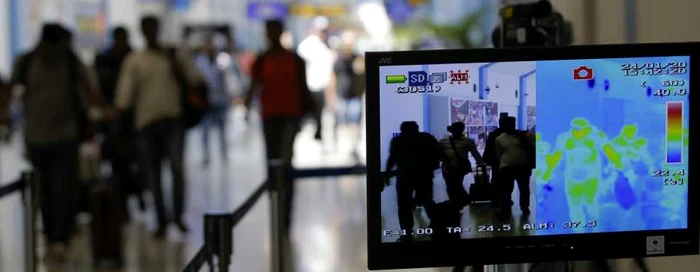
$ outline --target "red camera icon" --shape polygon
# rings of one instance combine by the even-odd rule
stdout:
[[[573,79],[576,80],[589,80],[594,78],[594,72],[592,68],[585,66],[579,66],[573,70]]]

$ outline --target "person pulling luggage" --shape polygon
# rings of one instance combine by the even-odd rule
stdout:
[[[447,159],[442,165],[442,174],[446,185],[448,196],[453,205],[459,210],[471,203],[471,198],[462,184],[465,176],[472,172],[472,165],[467,155],[471,154],[479,166],[484,165],[484,161],[477,149],[475,141],[469,138],[464,135],[466,125],[462,122],[456,122],[446,128],[450,134],[440,141],[440,145]]]

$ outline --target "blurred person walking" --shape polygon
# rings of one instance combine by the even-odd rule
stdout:
[[[137,198],[140,210],[145,210],[145,203],[143,197],[143,177],[139,170],[138,157],[138,148],[134,129],[133,110],[121,113],[115,121],[103,123],[99,130],[103,134],[102,151],[103,157],[111,162],[112,172],[120,184],[121,193],[125,199],[132,194]],[[120,73],[125,59],[132,51],[129,40],[129,34],[126,28],[119,26],[112,31],[112,46],[97,55],[95,59],[95,65],[101,90],[103,95],[111,105],[116,104],[114,100]]]
[[[141,21],[141,28],[147,43],[147,49],[129,55],[124,62],[117,87],[115,101],[117,108],[121,112],[134,108],[134,127],[138,132],[141,164],[154,199],[158,226],[154,234],[155,239],[165,237],[169,222],[163,197],[161,169],[164,159],[169,162],[172,174],[173,209],[172,220],[183,234],[189,231],[182,218],[185,201],[185,172],[183,163],[184,141],[187,120],[186,103],[190,102],[204,104],[204,101],[195,101],[198,95],[194,91],[195,86],[202,83],[200,76],[190,58],[172,48],[166,47],[158,40],[160,27],[159,19],[147,15]]]
[[[433,199],[433,185],[434,171],[440,167],[440,162],[447,160],[436,138],[428,133],[420,132],[418,124],[413,121],[406,121],[401,124],[399,136],[393,138],[390,143],[389,154],[386,165],[386,173],[391,173],[396,166],[396,184],[399,224],[401,229],[409,231],[413,229],[414,224],[413,209],[417,206],[423,206],[429,218],[433,217],[435,203]],[[411,241],[414,236],[402,236],[400,241]],[[389,179],[385,178],[385,186],[389,185]]]
[[[478,166],[484,165],[484,161],[478,151],[475,141],[469,138],[464,135],[466,125],[462,122],[455,122],[447,128],[449,135],[440,140],[440,145],[447,158],[446,162],[442,164],[442,173],[446,186],[449,199],[456,208],[460,210],[471,202],[470,197],[463,185],[464,177],[473,171],[471,163],[468,157],[469,153],[473,156]]]
[[[224,71],[219,67],[217,57],[219,53],[214,44],[214,37],[212,36],[207,38],[202,48],[202,52],[195,57],[195,62],[208,87],[210,110],[204,118],[202,122],[202,142],[204,150],[203,166],[208,166],[210,161],[209,132],[213,126],[219,131],[220,149],[221,155],[224,162],[228,161],[227,126],[227,117],[233,98],[231,90],[228,85]]]
[[[88,105],[101,107],[106,115],[111,115],[111,111],[88,81],[86,68],[72,50],[69,31],[57,24],[45,24],[42,29],[40,38],[36,47],[16,60],[10,82],[0,91],[0,112],[5,115],[14,86],[21,86],[25,89],[22,99],[26,112],[26,119],[24,123],[24,134],[28,157],[33,167],[40,177],[40,198],[43,228],[48,246],[46,256],[48,260],[64,261],[71,234],[75,229],[75,217],[77,210],[78,153],[80,142],[88,140],[93,136],[87,112]]]
[[[339,145],[339,137],[341,125],[350,131],[352,138],[351,154],[356,163],[360,163],[359,149],[361,142],[361,123],[363,111],[363,103],[362,98],[365,91],[364,59],[354,53],[352,48],[353,42],[351,34],[346,33],[343,38],[343,46],[334,67],[336,90],[338,100],[336,104],[335,131],[336,145]]]
[[[323,17],[318,17],[314,20],[312,29],[310,35],[300,42],[297,49],[297,53],[305,60],[306,64],[307,84],[312,93],[315,105],[317,106],[314,111],[314,117],[316,120],[316,131],[314,137],[322,142],[323,128],[323,116],[324,110],[334,102],[336,93],[332,88],[334,84],[333,72],[336,59],[335,53],[328,45],[326,39],[325,31],[328,26],[328,20]]]
[[[304,60],[295,53],[284,48],[280,40],[284,30],[284,24],[279,21],[268,21],[265,25],[267,35],[268,47],[266,51],[259,56],[255,62],[252,73],[251,84],[245,98],[246,118],[248,119],[251,104],[254,96],[259,92],[268,167],[268,178],[272,179],[277,176],[274,171],[278,167],[282,168],[284,175],[281,179],[284,184],[277,184],[276,188],[283,190],[285,208],[284,213],[284,227],[289,231],[292,221],[292,209],[294,190],[294,186],[292,174],[293,168],[292,162],[294,145],[296,136],[300,129],[300,121],[307,113],[312,113],[315,107],[310,91],[307,85],[307,77]]]
[[[495,139],[495,157],[499,164],[499,177],[501,180],[502,197],[501,202],[501,216],[506,217],[510,217],[512,213],[512,204],[511,196],[514,189],[514,183],[517,183],[519,191],[519,202],[523,217],[530,215],[530,179],[532,172],[530,153],[534,150],[535,142],[535,137],[530,133],[516,130],[516,117],[506,117],[502,125],[503,133]]]

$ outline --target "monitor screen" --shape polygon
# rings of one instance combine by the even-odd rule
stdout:
[[[689,128],[691,80],[691,55],[669,55],[595,58],[572,55],[563,59],[519,60],[515,57],[491,61],[430,61],[377,65],[375,81],[376,99],[376,126],[368,125],[368,132],[377,127],[376,144],[370,144],[369,156],[375,156],[376,182],[370,173],[370,182],[379,184],[379,206],[370,204],[369,210],[379,209],[380,220],[368,233],[381,243],[419,250],[442,243],[478,246],[483,243],[503,244],[503,249],[521,246],[542,248],[536,237],[551,237],[547,242],[553,247],[570,246],[565,237],[601,234],[645,232],[650,233],[689,229]],[[664,235],[645,235],[647,255],[667,254]],[[531,237],[511,244],[502,238]]]

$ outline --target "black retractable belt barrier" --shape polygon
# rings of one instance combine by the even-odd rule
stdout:
[[[16,191],[24,189],[25,184],[25,180],[24,179],[20,179],[16,181],[1,187],[0,188],[0,199]]]
[[[333,176],[356,175],[366,174],[367,170],[365,166],[356,166],[354,167],[348,167],[326,168],[302,169],[294,170],[294,177],[297,178],[326,177]]]
[[[198,250],[196,254],[182,271],[189,272],[199,271],[206,262],[212,272],[214,269],[214,257],[217,257],[217,266],[220,271],[227,271],[232,259],[233,251],[233,237],[232,230],[252,208],[266,191],[270,191],[273,195],[277,195],[280,188],[273,186],[274,182],[270,180],[264,182],[255,190],[241,206],[232,213],[207,213],[204,217],[204,230],[205,244]],[[354,167],[320,168],[306,169],[298,169],[293,172],[293,178],[299,178],[322,177],[365,174],[368,170],[363,166],[356,166]],[[283,263],[282,259],[283,257],[282,246],[277,243],[273,256],[278,259],[275,263],[279,266],[278,269],[282,269]],[[274,225],[272,230],[277,230],[281,229],[280,220],[273,220]],[[280,197],[274,197],[273,201],[280,201]],[[282,212],[278,208],[278,212]]]
[[[219,271],[227,271],[231,260],[233,239],[232,234],[232,219],[231,214],[223,213],[219,214],[206,214],[204,222],[205,228],[205,245],[206,251],[210,253],[207,261],[212,267],[212,257],[216,255]]]

